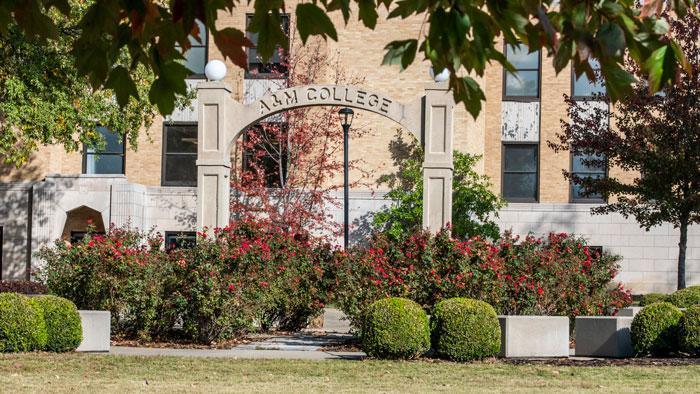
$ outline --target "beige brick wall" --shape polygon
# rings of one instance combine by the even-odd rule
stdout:
[[[401,73],[397,66],[380,66],[386,44],[393,40],[420,36],[423,25],[422,17],[386,22],[387,11],[382,8],[376,30],[369,30],[356,20],[356,13],[347,26],[343,26],[340,14],[333,15],[338,25],[339,42],[329,41],[326,47],[331,57],[338,56],[342,65],[349,74],[364,78],[363,86],[387,95],[400,102],[409,102],[421,94],[424,84],[429,81],[427,62],[418,61]],[[482,114],[475,122],[460,104],[455,110],[455,149],[485,156],[477,169],[491,177],[494,191],[501,193],[501,128],[502,68],[494,63],[487,69],[483,84],[487,98]],[[570,69],[566,69],[557,76],[551,66],[551,59],[543,57],[542,78],[540,152],[540,202],[569,202],[569,187],[562,175],[562,169],[568,169],[570,164],[568,152],[556,154],[545,144],[560,130],[560,119],[566,115],[562,95],[570,92]],[[388,147],[399,126],[391,121],[376,114],[359,113],[356,122],[372,132],[360,139],[351,141],[350,160],[363,160],[365,169],[373,174],[366,182],[373,185],[377,176],[394,170]],[[161,185],[163,121],[159,116],[150,128],[139,137],[137,150],[127,149],[126,174],[130,182],[152,185]],[[27,165],[19,169],[6,168],[0,169],[0,181],[41,179],[46,173],[81,173],[82,159],[79,153],[66,153],[62,147],[42,147]],[[234,99],[241,101],[244,93],[243,81],[244,70],[228,62],[227,83],[232,87]],[[237,7],[233,14],[220,13],[219,26],[232,26],[244,29],[246,14],[253,8]],[[224,59],[210,38],[209,59]],[[288,8],[293,11],[293,3]]]

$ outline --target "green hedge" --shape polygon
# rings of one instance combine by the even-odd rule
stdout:
[[[643,295],[640,301],[640,306],[648,306],[654,303],[659,302],[667,301],[667,300],[669,296],[668,294],[658,293],[650,293]]]
[[[677,350],[678,346],[678,328],[679,322],[683,313],[675,306],[667,302],[659,302],[643,308],[633,319],[631,327],[631,337],[635,352],[639,356],[653,355],[658,356],[667,355]]]
[[[700,356],[700,305],[696,305],[686,309],[681,318],[679,324],[679,339],[681,350],[695,356]]]
[[[409,359],[418,357],[430,348],[430,333],[427,315],[420,305],[410,300],[402,298],[385,298],[372,303],[365,311],[361,334],[362,348],[369,357],[396,359]]]
[[[692,286],[684,289],[678,290],[670,295],[666,300],[679,308],[688,308],[692,306],[700,304],[700,286]]]
[[[432,345],[438,356],[457,361],[480,359],[497,355],[501,345],[501,331],[497,315],[493,307],[486,302],[465,298],[452,298],[436,304],[431,319]]]
[[[82,332],[81,319],[75,304],[68,300],[57,296],[46,295],[32,298],[31,301],[35,306],[43,312],[47,335],[47,340],[45,350],[57,352],[63,352],[75,350],[80,344],[82,340]]]
[[[46,344],[47,338],[47,334],[43,316],[41,310],[35,307],[28,297],[15,293],[0,293],[0,351],[5,352],[14,352],[39,350],[43,349]]]

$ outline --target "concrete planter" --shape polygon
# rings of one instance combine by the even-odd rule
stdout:
[[[611,357],[619,358],[633,356],[633,350],[630,329],[633,317],[629,316],[584,316],[575,318],[575,331],[576,345],[575,352],[576,356]]]
[[[634,317],[637,313],[643,309],[643,307],[635,306],[636,307],[631,307],[621,308],[618,312],[617,316],[624,317]]]
[[[569,319],[565,316],[498,316],[501,329],[501,349],[500,356],[507,357],[521,357],[525,358],[536,357],[569,357]]]
[[[83,340],[76,351],[81,352],[108,352],[110,349],[110,324],[111,316],[109,311],[78,310],[81,318]]]

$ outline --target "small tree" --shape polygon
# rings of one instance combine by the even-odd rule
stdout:
[[[230,207],[234,216],[241,219],[254,219],[296,233],[312,233],[316,235],[339,235],[340,227],[330,220],[329,208],[338,205],[333,193],[343,185],[334,178],[343,171],[342,149],[343,133],[337,113],[338,107],[305,107],[290,110],[267,119],[246,130],[238,144],[240,156],[233,169],[231,188],[235,192]],[[292,42],[289,56],[282,55],[283,63],[280,69],[287,70],[286,75],[279,70],[272,71],[279,74],[280,88],[322,83],[330,78],[334,84],[359,85],[364,79],[348,75],[335,57],[329,55],[322,41],[316,40],[303,46]],[[351,128],[350,139],[356,139],[370,131],[356,120]],[[364,178],[365,174],[357,159],[349,163],[350,170]],[[354,181],[349,186],[358,187],[362,181]]]
[[[385,196],[393,201],[394,205],[376,213],[373,219],[374,230],[385,231],[397,238],[422,225],[423,205],[423,186],[422,171],[423,151],[414,141],[406,142],[401,133],[390,145],[393,159],[398,168],[398,173],[382,175],[377,183],[386,185],[391,189]],[[451,229],[454,237],[464,239],[478,235],[497,240],[500,234],[498,225],[493,221],[493,217],[497,217],[497,211],[505,205],[504,201],[489,190],[491,185],[487,176],[480,175],[472,168],[482,157],[454,151],[453,201]]]
[[[646,229],[667,222],[680,229],[677,288],[686,288],[685,267],[688,226],[700,222],[700,105],[700,42],[700,23],[691,17],[672,23],[671,33],[679,42],[691,63],[692,73],[680,73],[678,85],[666,89],[660,94],[650,94],[648,86],[640,84],[635,87],[633,93],[621,101],[610,114],[606,106],[594,106],[567,98],[569,121],[562,121],[562,132],[557,136],[558,141],[548,143],[554,150],[569,150],[588,156],[583,165],[602,166],[606,160],[608,166],[637,174],[631,182],[615,176],[598,179],[583,178],[566,171],[564,176],[575,184],[582,186],[586,194],[599,194],[610,201],[606,204],[592,209],[593,213],[602,214],[617,212],[625,217],[634,216],[641,226]],[[630,66],[638,74],[640,69]],[[608,126],[609,116],[613,127]],[[653,72],[648,78],[655,78]]]

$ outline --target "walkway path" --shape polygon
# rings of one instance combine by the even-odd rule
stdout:
[[[344,315],[339,310],[328,308],[324,312],[324,324],[322,328],[290,336],[282,336],[268,337],[255,342],[239,345],[230,349],[181,349],[132,347],[112,346],[109,353],[115,355],[146,356],[173,356],[227,358],[260,359],[296,359],[317,360],[340,359],[362,359],[365,355],[361,352],[333,351],[323,350],[331,346],[344,344],[353,337],[349,332],[350,328],[348,322],[342,319]]]

